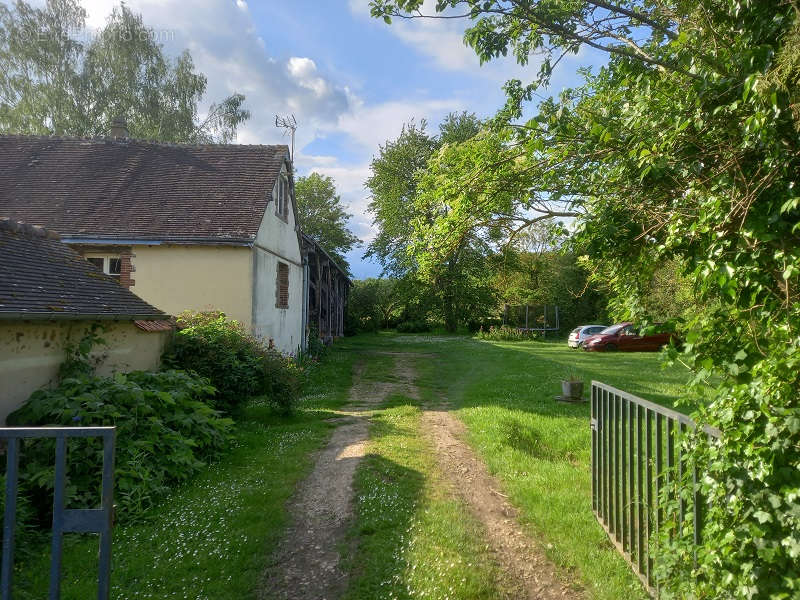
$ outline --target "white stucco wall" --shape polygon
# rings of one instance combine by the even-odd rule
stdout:
[[[295,352],[302,342],[302,278],[301,253],[294,212],[293,198],[285,221],[276,214],[278,187],[277,183],[273,192],[273,201],[269,204],[257,235],[252,255],[253,277],[252,324],[253,333],[266,341],[270,338],[282,352]],[[289,307],[286,309],[276,308],[277,270],[277,262],[283,262],[289,266]],[[282,172],[286,174],[286,164]]]
[[[59,367],[64,359],[64,346],[68,340],[78,341],[92,324],[84,321],[22,321],[0,320],[0,424],[5,423],[6,416],[21,405],[35,390],[55,382]],[[105,376],[118,372],[126,372],[136,370],[153,370],[159,367],[161,354],[170,332],[146,332],[138,328],[130,321],[102,321],[105,331],[98,334],[106,341],[108,345],[95,347],[91,355],[97,374]]]

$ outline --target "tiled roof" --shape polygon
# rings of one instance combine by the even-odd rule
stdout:
[[[134,323],[138,328],[148,332],[155,332],[170,331],[175,329],[175,325],[169,320],[135,320]]]
[[[60,241],[54,232],[0,218],[0,319],[16,318],[21,319],[38,318],[59,319],[72,318],[145,319],[166,319],[167,315],[149,304],[108,276]]]
[[[94,139],[18,136],[0,136],[0,216],[56,230],[63,238],[97,238],[170,241],[245,242],[255,238],[281,167],[289,153],[286,145],[177,145],[122,139]]]

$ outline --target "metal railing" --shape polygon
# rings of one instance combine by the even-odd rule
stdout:
[[[98,588],[97,599],[102,600],[109,598],[112,542],[111,536],[113,516],[113,477],[116,429],[111,427],[10,427],[0,429],[0,440],[6,440],[6,465],[5,509],[3,523],[2,568],[0,586],[2,600],[11,600],[14,557],[17,495],[21,439],[30,438],[55,438],[55,472],[53,504],[51,560],[50,566],[49,599],[57,600],[60,596],[63,533],[100,533]],[[83,438],[100,436],[103,440],[103,454],[101,507],[96,509],[65,509],[65,491],[67,463],[67,438]]]
[[[686,415],[637,397],[600,382],[592,381],[591,401],[592,453],[592,487],[593,511],[614,545],[630,564],[651,595],[658,595],[653,572],[657,549],[653,539],[668,520],[681,526],[691,517],[694,546],[700,546],[704,502],[698,491],[696,467],[688,464],[680,438],[689,430],[695,428],[695,422]],[[691,487],[689,495],[678,492],[691,468]],[[674,500],[677,507],[676,514],[666,515],[665,497]],[[720,438],[720,431],[704,426],[704,431],[713,438]]]

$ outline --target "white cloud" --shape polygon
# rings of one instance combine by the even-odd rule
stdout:
[[[523,78],[532,72],[530,67],[520,67],[512,57],[499,58],[483,66],[472,48],[465,44],[463,36],[469,21],[465,19],[448,19],[418,18],[410,19],[394,18],[390,26],[385,25],[370,16],[369,0],[348,0],[349,9],[354,16],[369,20],[379,25],[417,51],[430,57],[441,68],[446,70],[467,72],[480,75],[496,81],[503,81],[513,78]],[[437,0],[425,0],[419,12],[423,15],[436,15]],[[444,14],[452,15],[457,14],[458,9],[446,10]]]

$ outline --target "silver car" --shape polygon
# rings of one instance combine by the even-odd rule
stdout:
[[[568,338],[568,346],[571,348],[580,348],[586,339],[598,333],[608,326],[596,324],[594,325],[581,325],[572,330]]]

